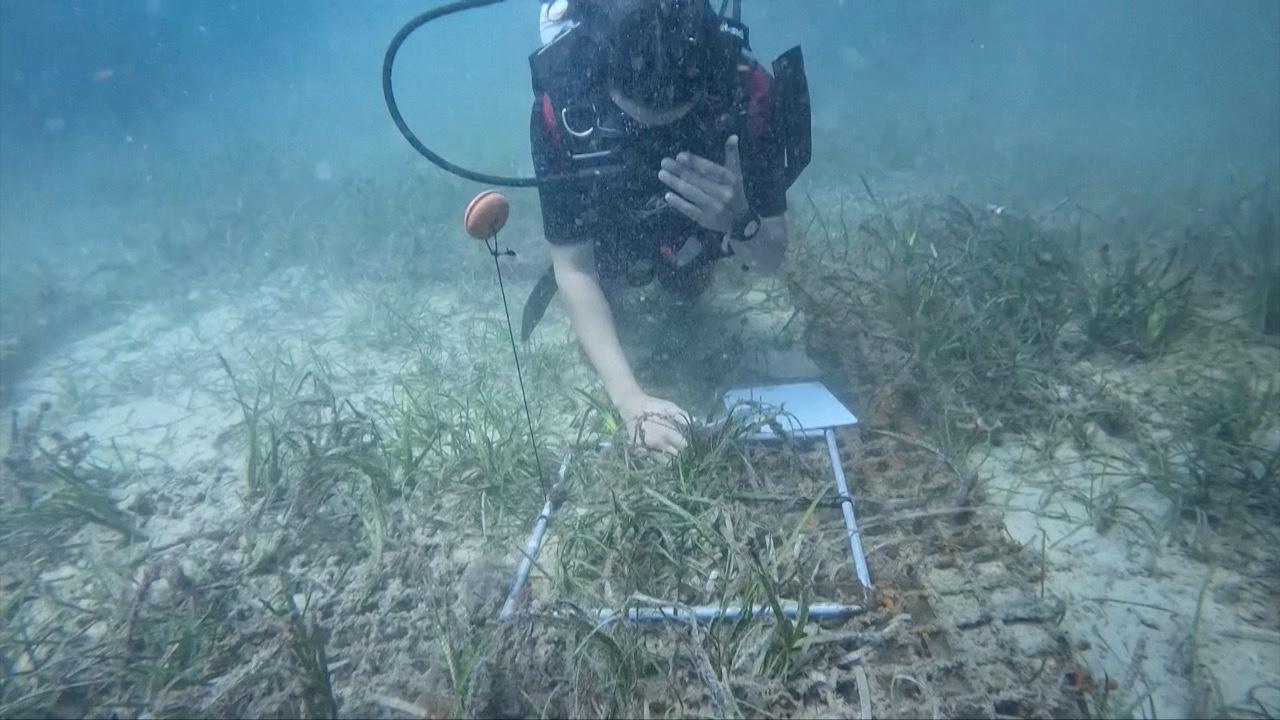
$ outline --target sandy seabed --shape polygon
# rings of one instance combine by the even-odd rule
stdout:
[[[871,684],[858,685],[848,665],[815,666],[805,677],[809,692],[787,714],[858,714],[865,708],[864,687],[876,715],[1034,715],[1084,712],[1079,696],[1115,684],[1109,712],[1180,718],[1215,709],[1204,697],[1246,713],[1280,704],[1280,615],[1277,611],[1277,549],[1204,524],[1148,522],[1180,512],[1167,498],[1144,487],[1118,487],[1108,496],[1113,515],[1101,520],[1091,499],[1101,494],[1095,467],[1068,447],[1048,447],[1046,438],[1005,433],[999,442],[974,449],[968,467],[980,477],[981,517],[957,530],[894,528],[868,533],[868,545],[889,624],[904,650],[865,661]],[[458,288],[432,287],[395,306],[415,308],[409,324],[429,329],[427,349],[387,315],[384,299],[404,289],[373,286],[338,288],[299,268],[279,272],[255,293],[224,297],[194,292],[176,306],[143,305],[117,325],[55,351],[20,384],[11,412],[21,421],[44,412],[43,428],[67,438],[90,436],[95,459],[132,479],[108,490],[120,509],[135,517],[156,557],[194,581],[217,582],[218,556],[234,567],[247,550],[227,543],[254,509],[243,495],[242,418],[219,355],[246,378],[284,357],[297,368],[324,365],[337,393],[357,408],[392,399],[396,383],[428,356],[441,368],[462,370],[476,363],[476,327],[496,327],[501,308]],[[334,629],[329,662],[343,714],[429,712],[433,691],[404,678],[437,662],[436,647],[403,648],[365,623]],[[871,517],[890,500],[941,491],[954,480],[937,460],[891,440],[850,433],[845,438],[847,462]],[[32,586],[67,588],[89,583],[94,557],[135,554],[90,526],[75,535],[88,548],[33,565]],[[502,594],[521,533],[513,532],[488,577],[476,581],[474,532],[441,530],[423,545],[451,558],[457,581],[488,583],[488,594]],[[558,351],[557,381],[564,391],[593,385],[558,309],[553,309],[535,342]],[[1171,382],[1157,360],[1138,368],[1100,364],[1076,368],[1137,401]],[[354,650],[363,631],[370,648],[384,642],[390,658],[422,656],[376,681],[364,675],[377,666]],[[792,318],[788,307],[775,307],[744,319],[742,337],[768,338]],[[231,672],[212,680],[197,709],[212,713],[245,677]],[[13,619],[36,627],[56,614],[34,602]],[[411,574],[389,580],[386,596],[420,594]],[[534,398],[547,415],[570,417],[578,404]],[[1094,441],[1121,455],[1126,441],[1098,429]],[[1280,368],[1280,351],[1259,346],[1254,362]],[[10,673],[34,670],[33,657],[6,657]],[[312,575],[320,579],[332,558],[314,557]],[[495,367],[510,376],[509,358],[494,356]],[[891,625],[904,614],[919,632]],[[3,592],[11,598],[22,591],[10,578]],[[246,668],[264,660],[246,656]]]

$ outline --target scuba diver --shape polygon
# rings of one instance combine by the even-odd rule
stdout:
[[[524,330],[526,338],[558,289],[576,336],[635,442],[671,454],[683,448],[690,416],[677,404],[651,395],[641,387],[619,340],[611,299],[620,284],[641,285],[656,280],[678,298],[691,301],[709,286],[715,261],[730,257],[741,267],[768,273],[779,271],[787,249],[786,191],[809,161],[809,105],[802,58],[797,46],[774,62],[772,74],[750,56],[749,31],[736,17],[712,9],[710,0],[558,0],[541,4],[540,25],[544,46],[530,58],[535,96],[531,120],[531,147],[551,265],[526,304]]]

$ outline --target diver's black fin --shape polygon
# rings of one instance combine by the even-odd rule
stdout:
[[[523,310],[521,338],[522,342],[527,342],[535,328],[544,316],[545,312],[558,289],[555,277],[554,267],[549,265],[537,281],[526,302]]]

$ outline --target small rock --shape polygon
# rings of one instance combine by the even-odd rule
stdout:
[[[1002,577],[1007,571],[1003,563],[998,561],[990,561],[977,564],[974,568],[978,575],[984,577]]]
[[[494,559],[480,558],[468,564],[455,586],[458,596],[456,608],[460,617],[470,624],[481,626],[496,616],[506,597],[507,586],[510,580],[508,569]]]
[[[1037,625],[1012,625],[1004,628],[1014,649],[1020,656],[1038,658],[1053,654],[1057,648],[1052,636],[1043,628]]]
[[[1022,602],[1025,598],[1023,591],[1015,587],[1001,587],[993,590],[987,599],[986,606],[990,607],[999,608],[1018,602]]]
[[[147,494],[139,492],[126,497],[118,506],[121,510],[133,513],[139,516],[146,517],[153,516],[156,512],[156,508],[154,503],[150,499]]]
[[[992,710],[989,704],[983,705],[973,701],[965,701],[956,705],[954,710],[951,716],[962,718],[988,718],[992,717]]]
[[[960,613],[955,616],[955,624],[958,629],[965,630],[971,629],[988,624],[992,621],[991,615],[985,611],[975,610],[970,612]]]
[[[171,603],[175,594],[174,589],[168,578],[160,577],[151,582],[146,588],[145,595],[142,597],[149,603],[156,606],[164,606]]]
[[[1008,623],[1026,622],[1039,623],[1057,621],[1065,612],[1065,601],[1056,596],[1050,596],[1044,599],[1025,598],[1005,604],[1000,608],[999,615],[1003,622]]]
[[[1009,585],[1007,578],[1008,574],[1007,567],[1001,561],[990,561],[978,564],[974,567],[977,585],[984,589],[990,589]]]
[[[992,618],[986,608],[987,604],[970,597],[961,596],[948,599],[946,606],[946,611],[955,627],[962,630],[968,630],[991,622]]]
[[[199,566],[192,560],[188,558],[183,558],[171,569],[170,581],[176,589],[184,593],[191,593],[196,590],[198,582],[203,574]]]
[[[944,568],[930,570],[927,574],[926,586],[934,593],[941,595],[956,594],[964,591],[967,581],[965,575],[956,569]]]
[[[1003,700],[996,700],[994,704],[995,711],[997,715],[1013,717],[1028,717],[1037,714],[1028,707],[1027,703],[1019,699],[1005,699]]]

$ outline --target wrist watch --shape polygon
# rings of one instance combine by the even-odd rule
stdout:
[[[759,215],[749,209],[742,219],[738,220],[730,231],[729,236],[734,239],[740,241],[751,241],[759,232],[762,225],[762,221]]]

